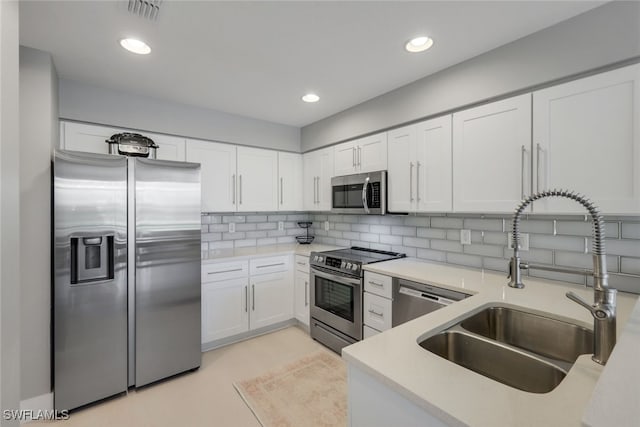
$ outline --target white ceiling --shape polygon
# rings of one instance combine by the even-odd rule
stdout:
[[[60,77],[294,126],[306,125],[418,79],[598,6],[604,2],[566,1],[513,1],[331,2],[327,1],[273,2],[163,1],[157,21],[151,22],[128,13],[126,1],[21,1],[20,6],[20,44],[51,52]],[[402,45],[413,36],[425,33],[435,40],[433,48],[421,54],[406,54]],[[124,37],[139,37],[152,47],[151,55],[139,56],[124,51],[117,42]],[[317,104],[304,104],[299,98],[308,91],[316,92],[322,98]]]

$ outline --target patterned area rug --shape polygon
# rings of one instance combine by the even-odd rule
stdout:
[[[347,426],[347,389],[345,364],[338,356],[325,352],[319,352],[255,378],[234,383],[235,388],[264,427]]]

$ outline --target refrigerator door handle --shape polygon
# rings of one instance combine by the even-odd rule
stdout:
[[[244,287],[245,299],[245,312],[248,312],[248,287],[246,286]]]

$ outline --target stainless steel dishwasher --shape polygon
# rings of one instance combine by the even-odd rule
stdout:
[[[455,302],[471,296],[464,293],[441,288],[428,284],[419,283],[402,279],[393,278],[392,326],[396,326],[419,317]]]

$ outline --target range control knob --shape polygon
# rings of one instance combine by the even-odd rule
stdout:
[[[346,266],[347,269],[351,269],[352,265],[351,263],[347,263]]]
[[[357,264],[353,264],[352,266],[352,270],[357,271],[359,267]]]
[[[340,267],[344,269],[346,267],[346,263],[347,262],[343,261],[342,260],[341,265]]]
[[[324,260],[325,259],[321,256],[319,256],[318,259],[319,262],[323,262]]]

